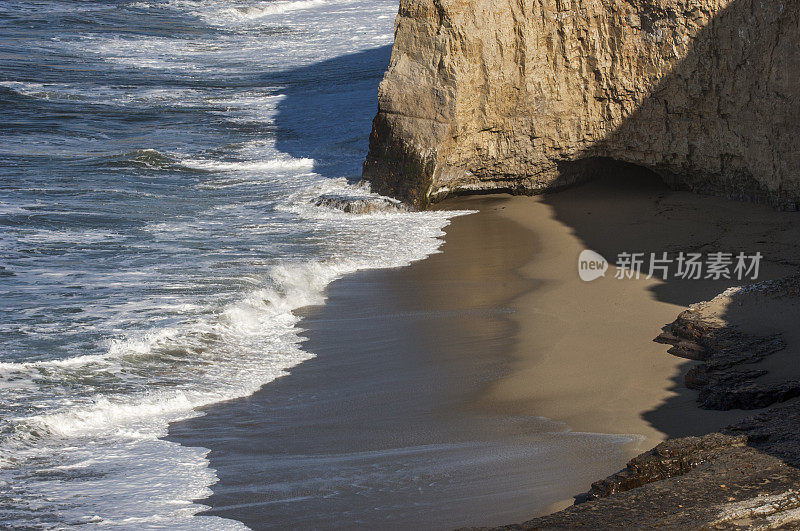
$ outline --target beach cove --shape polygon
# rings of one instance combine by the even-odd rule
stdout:
[[[204,416],[171,426],[170,440],[212,449],[208,457],[220,480],[209,499],[210,513],[257,527],[420,527],[437,529],[504,524],[542,515],[569,505],[595,481],[618,471],[631,458],[669,437],[707,434],[744,417],[747,411],[704,411],[695,404],[696,393],[682,383],[688,361],[666,354],[667,347],[652,341],[688,304],[712,298],[729,287],[730,281],[679,281],[616,280],[612,273],[589,285],[577,276],[577,256],[587,247],[609,257],[623,251],[761,249],[766,233],[777,246],[790,241],[793,228],[782,215],[764,207],[673,191],[644,174],[623,176],[540,197],[474,196],[445,201],[440,208],[478,210],[476,214],[453,219],[440,253],[405,268],[355,273],[330,285],[326,306],[303,310],[304,348],[318,355],[247,399],[221,404],[205,410]],[[765,261],[761,278],[776,278],[790,272],[792,266]],[[733,224],[744,208],[755,221],[744,236]]]

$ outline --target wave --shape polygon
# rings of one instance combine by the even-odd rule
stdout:
[[[31,417],[25,421],[32,431],[40,437],[45,433],[58,437],[67,438],[83,437],[99,433],[106,433],[113,428],[115,436],[141,437],[150,438],[153,434],[124,428],[159,417],[170,418],[179,417],[205,402],[193,393],[174,391],[144,397],[134,401],[128,400],[116,400],[99,396],[91,406],[82,408],[75,408],[68,411]]]
[[[353,249],[346,257],[275,264],[262,278],[252,280],[262,285],[216,311],[208,312],[180,325],[152,330],[144,334],[112,339],[104,354],[19,363],[0,363],[0,379],[11,380],[25,375],[41,384],[56,386],[83,377],[117,378],[119,386],[143,370],[157,383],[159,370],[166,375],[177,373],[181,376],[176,388],[136,395],[99,393],[71,403],[67,409],[17,419],[17,442],[44,437],[65,438],[107,431],[110,436],[128,425],[141,423],[143,419],[158,418],[153,437],[161,433],[169,419],[190,414],[199,406],[252,394],[262,385],[285,374],[288,369],[313,356],[301,350],[296,309],[324,303],[326,286],[341,276],[358,270],[406,265],[436,252],[441,242],[442,229],[451,218],[468,212],[440,212],[410,213],[393,209],[381,212],[382,224],[352,216],[358,230],[368,229],[361,253]],[[324,220],[328,209],[315,207],[305,199],[302,214]],[[360,188],[339,182],[320,182],[318,188],[359,190],[360,197],[370,197]],[[396,239],[392,231],[411,239],[407,247],[398,250],[391,242]],[[392,200],[372,194],[371,199],[393,204]],[[386,240],[390,246],[385,250],[377,243]],[[311,186],[304,194],[313,196],[315,191]],[[348,216],[339,210],[338,216]]]
[[[108,515],[125,514],[125,525],[147,522],[153,514],[170,527],[190,516],[189,528],[219,528],[226,522],[192,517],[204,507],[191,501],[209,495],[208,486],[216,481],[204,458],[205,450],[185,447],[159,439],[166,435],[169,422],[197,416],[197,407],[250,395],[266,383],[287,374],[290,368],[313,356],[299,348],[298,317],[292,313],[296,308],[324,301],[324,289],[331,280],[352,268],[348,264],[305,263],[276,265],[262,281],[264,286],[202,318],[175,327],[153,330],[141,337],[121,338],[111,341],[105,354],[26,363],[5,363],[0,366],[0,380],[16,384],[23,380],[33,385],[18,396],[28,402],[38,395],[38,389],[47,389],[51,395],[59,386],[64,388],[62,404],[49,402],[43,414],[35,403],[31,415],[6,419],[0,451],[0,476],[33,466],[34,474],[51,474],[41,467],[57,454],[60,467],[68,467],[91,492],[104,492],[106,482],[122,505],[111,511],[102,497],[90,497],[63,508],[61,516],[71,523],[85,523],[78,518],[93,503],[104,520],[90,523],[109,523]],[[45,496],[61,501],[75,495],[66,483],[25,482],[26,496]],[[70,390],[76,383],[85,381],[109,391],[83,397]],[[146,493],[124,491],[137,488],[130,474],[144,475],[142,484],[153,485],[153,475],[164,478]],[[133,500],[150,499],[146,513],[134,504]],[[0,503],[20,506],[20,502],[8,501],[0,492]],[[81,463],[88,459],[95,461],[84,473]],[[138,462],[147,462],[146,475],[136,466]],[[53,491],[64,486],[63,498]]]
[[[185,159],[179,162],[182,167],[198,170],[214,172],[295,172],[299,171],[312,172],[314,165],[314,160],[309,158],[275,158],[270,160],[254,161],[230,161],[232,162],[203,159]]]
[[[128,0],[135,17],[124,21],[125,9],[109,11],[124,31],[70,30],[42,43],[44,53],[96,69],[98,76],[64,74],[45,83],[0,82],[0,100],[55,107],[29,99],[51,100],[72,113],[86,112],[78,135],[65,135],[62,130],[37,133],[35,140],[24,130],[16,131],[0,150],[15,156],[70,157],[76,161],[55,179],[34,180],[23,191],[41,200],[34,219],[0,244],[13,240],[27,253],[4,270],[41,296],[2,329],[16,334],[0,367],[0,499],[6,526],[66,527],[80,524],[217,530],[234,522],[197,515],[217,478],[202,448],[187,448],[163,439],[171,421],[197,416],[202,406],[249,395],[314,356],[303,349],[299,307],[325,303],[327,285],[343,275],[362,269],[402,266],[437,252],[447,220],[459,213],[408,213],[390,207],[391,202],[343,179],[327,180],[313,173],[315,160],[279,153],[271,136],[231,122],[273,122],[291,68],[391,42],[391,22],[397,5],[383,0],[379,5],[350,0],[216,2],[211,1]],[[86,141],[98,118],[144,108],[127,137],[141,132],[147,143],[122,144],[116,130]],[[58,220],[118,208],[119,220],[98,219],[71,231],[32,223],[49,215]],[[187,135],[173,137],[174,120],[157,121],[161,110],[180,108]],[[355,216],[348,200],[388,206]],[[2,203],[1,214],[26,218],[27,206]],[[175,35],[161,32],[166,22],[176,29]],[[324,78],[308,90],[327,89]]]
[[[261,1],[254,5],[224,7],[220,8],[218,3],[214,2],[173,0],[169,3],[174,7],[184,9],[188,8],[194,14],[202,19],[207,23],[214,26],[225,26],[258,23],[262,18],[292,13],[298,11],[313,9],[327,4],[328,0],[291,0]]]
[[[4,373],[28,373],[42,369],[47,370],[52,370],[62,368],[82,367],[93,364],[104,364],[108,361],[105,355],[86,355],[56,360],[47,360],[28,362],[0,362],[0,379]]]
[[[140,88],[118,87],[88,82],[68,84],[64,83],[47,83],[12,81],[0,81],[0,88],[13,94],[22,97],[61,102],[77,102],[81,105],[110,105],[128,107],[143,107],[164,106],[168,105],[172,107],[195,107],[220,96],[196,89],[184,88]]]
[[[58,85],[31,82],[1,81],[0,86],[17,95],[32,98],[51,100],[87,100],[85,96],[59,90],[62,86]]]
[[[147,393],[138,396],[98,394],[86,399],[85,404],[73,403],[64,410],[17,419],[16,437],[4,445],[39,444],[41,438],[66,438],[100,434],[115,435],[146,422],[156,422],[147,430],[137,432],[152,437],[161,436],[167,421],[191,414],[196,407],[253,394],[261,385],[284,375],[289,368],[313,356],[299,349],[300,338],[296,326],[299,318],[292,313],[302,307],[324,303],[324,289],[335,279],[358,268],[361,264],[348,261],[326,263],[313,262],[284,264],[271,267],[265,287],[251,292],[244,297],[207,317],[178,327],[150,331],[142,337],[132,337],[112,340],[105,354],[23,363],[0,363],[0,379],[18,378],[26,373],[32,378],[52,385],[101,372],[121,376],[146,368],[150,372],[175,364],[183,367],[181,388]],[[264,356],[265,347],[270,355]]]
[[[307,9],[312,9],[326,4],[326,0],[300,0],[288,1],[265,2],[257,6],[247,6],[230,8],[223,11],[225,13],[236,17],[240,17],[247,20],[251,20],[273,15],[281,15],[295,11],[299,11]]]
[[[99,165],[110,167],[133,168],[161,171],[232,172],[267,172],[277,174],[284,172],[311,172],[314,167],[314,160],[309,158],[276,157],[264,160],[231,161],[197,158],[186,158],[179,155],[166,154],[154,149],[145,148],[136,150],[122,154],[102,157],[98,161]]]
[[[145,168],[149,170],[171,170],[180,169],[179,159],[153,149],[139,149],[124,154],[108,156],[101,159],[101,164],[111,167],[124,167]]]
[[[24,481],[24,498],[10,499],[0,491],[0,504],[22,508],[24,499],[42,497],[54,500],[60,520],[71,524],[142,525],[218,529],[236,523],[196,514],[205,508],[194,501],[210,495],[208,486],[216,482],[213,470],[208,469],[204,448],[187,448],[163,439],[171,422],[196,416],[200,407],[253,394],[263,385],[288,374],[291,368],[314,357],[301,348],[300,318],[293,311],[306,306],[324,304],[327,286],[341,276],[362,269],[404,265],[436,251],[441,242],[437,237],[450,218],[462,212],[432,213],[402,232],[416,233],[413,246],[390,253],[378,248],[374,256],[357,256],[328,261],[287,262],[273,266],[261,281],[262,286],[200,319],[175,327],[152,330],[143,337],[120,338],[111,342],[103,355],[0,366],[0,381],[30,383],[33,388],[20,390],[19,399],[29,401],[40,387],[52,394],[59,385],[65,388],[61,405],[50,403],[43,414],[35,403],[31,415],[10,419],[2,429],[4,439],[0,447],[0,481],[20,481],[10,475],[21,469],[37,477],[67,477],[81,481],[81,489],[75,490],[71,481]],[[82,398],[69,389],[82,380],[115,392],[98,393]],[[80,492],[111,492],[110,496],[82,496]],[[36,518],[23,516],[21,522]],[[406,224],[402,216],[395,221]],[[139,502],[147,498],[146,508]]]
[[[249,19],[260,18],[265,16],[283,14],[301,10],[307,10],[327,4],[326,0],[300,0],[288,1],[276,1],[266,2],[259,6],[251,6],[236,8],[227,11],[229,12],[233,11],[244,18]]]

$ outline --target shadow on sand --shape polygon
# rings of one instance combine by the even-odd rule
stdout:
[[[552,209],[555,219],[569,227],[586,248],[595,250],[612,262],[622,252],[660,255],[666,251],[673,260],[679,252],[707,254],[717,252],[754,254],[759,251],[766,257],[761,266],[760,280],[780,278],[796,271],[796,264],[800,264],[800,254],[792,242],[800,228],[800,217],[796,213],[778,212],[766,206],[672,190],[664,184],[659,176],[644,168],[629,164],[604,161],[603,176],[566,191],[550,194],[542,199]],[[693,410],[685,411],[687,404],[693,404],[698,393],[686,387],[683,376],[696,363],[687,361],[676,376],[671,389],[676,395],[642,417],[657,430],[671,437],[702,435],[719,427],[706,428],[691,420]],[[676,305],[675,319],[682,308],[701,301],[710,300],[730,287],[751,282],[724,279],[716,280],[684,280],[671,277],[649,289],[653,299]],[[670,323],[654,323],[654,340],[659,328]],[[675,273],[677,265],[672,263],[671,274]],[[670,355],[665,344],[663,356]],[[676,411],[684,411],[686,416],[676,415]],[[750,222],[743,227],[742,219]]]
[[[553,194],[544,201],[553,207],[557,219],[571,228],[578,238],[611,260],[620,252],[761,252],[767,257],[759,279],[777,278],[794,272],[800,262],[794,242],[800,230],[796,213],[775,211],[754,203],[768,203],[791,210],[796,208],[791,198],[796,192],[796,182],[776,182],[777,190],[769,190],[750,175],[748,170],[771,158],[774,170],[787,176],[786,169],[798,166],[794,155],[782,159],[778,154],[794,153],[798,135],[776,134],[777,129],[800,120],[800,109],[794,88],[786,74],[800,70],[800,55],[787,30],[797,24],[797,10],[766,10],[754,0],[733,0],[698,34],[687,57],[654,88],[650,96],[623,121],[619,128],[585,154],[582,160],[564,164],[565,175],[576,174],[591,181],[594,210],[591,216],[581,215],[570,203],[583,193]],[[684,306],[711,299],[729,287],[740,283],[733,281],[693,281],[669,280],[651,290],[655,300]],[[639,223],[608,238],[606,220],[616,221],[622,213],[615,205],[627,197],[647,198],[652,212],[639,212]],[[668,413],[675,408],[672,400],[644,416],[656,428],[672,437],[700,434]],[[674,189],[684,189],[749,201],[740,204],[710,196],[687,197],[679,210],[665,183]],[[676,162],[684,160],[698,167],[716,168],[713,174],[674,173]],[[671,138],[672,159],[659,163],[652,155],[666,148],[652,143]],[[684,387],[683,372],[676,378],[673,390],[680,395],[677,403],[697,394]],[[670,112],[696,116],[694,120],[671,120]],[[739,147],[722,143],[731,135],[744,140]],[[731,71],[730,64],[746,65],[747,76]],[[647,160],[650,169],[623,161]],[[741,146],[760,146],[748,151]],[[724,154],[714,161],[713,153]],[[774,151],[770,158],[763,150]],[[751,94],[748,102],[741,94]],[[724,119],[735,114],[736,120]]]

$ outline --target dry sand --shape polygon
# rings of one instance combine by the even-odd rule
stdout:
[[[566,423],[570,430],[600,433],[641,435],[640,442],[627,448],[632,457],[668,437],[709,433],[753,412],[723,412],[700,410],[695,404],[696,393],[682,385],[688,361],[666,354],[667,346],[652,342],[664,325],[673,321],[688,304],[708,299],[737,282],[677,280],[617,280],[613,264],[605,276],[591,283],[580,280],[577,269],[578,256],[584,248],[598,251],[612,263],[619,252],[761,252],[771,259],[798,263],[794,243],[798,229],[797,214],[775,212],[766,207],[670,190],[659,183],[621,178],[594,182],[562,193],[536,197],[506,197],[493,207],[502,216],[531,231],[530,242],[508,241],[508,245],[534,245],[530,261],[518,271],[535,287],[512,302],[519,327],[510,374],[493,383],[475,400],[474,407],[513,414],[535,414]],[[760,278],[776,278],[795,270],[791,265],[764,261]],[[461,198],[445,204],[447,208],[464,208],[480,204],[476,198]],[[503,282],[501,275],[486,282]],[[742,227],[741,218],[751,221]]]

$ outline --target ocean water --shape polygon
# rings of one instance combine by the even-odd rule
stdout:
[[[0,522],[5,526],[58,527],[76,524],[219,529],[239,523],[196,514],[204,507],[191,501],[206,496],[217,478],[202,448],[189,448],[162,440],[169,422],[197,415],[197,407],[248,395],[314,355],[301,349],[302,325],[292,310],[324,302],[327,284],[355,270],[406,265],[437,251],[445,225],[457,212],[407,213],[389,206],[373,214],[350,214],[315,203],[323,196],[376,197],[357,182],[376,105],[377,85],[388,62],[397,0],[271,0],[5,1],[0,4],[0,421]]]

